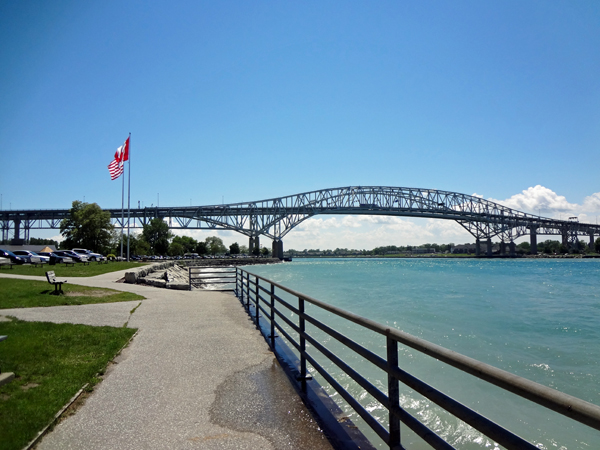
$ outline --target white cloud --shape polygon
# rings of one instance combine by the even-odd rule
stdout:
[[[342,220],[342,224],[344,227],[355,228],[359,228],[363,225],[357,220],[357,216],[344,216]]]
[[[591,195],[585,198],[582,207],[583,211],[600,214],[600,192]]]
[[[550,189],[540,185],[534,187],[530,187],[526,190],[523,190],[521,194],[516,194],[505,200],[488,199],[514,209],[535,214],[540,213],[555,213],[560,212],[564,213],[582,210],[581,206],[567,201],[566,197],[559,195]]]

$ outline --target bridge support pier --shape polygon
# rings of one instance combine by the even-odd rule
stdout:
[[[272,256],[273,258],[277,258],[281,260],[283,260],[284,256],[283,255],[283,242],[280,240],[273,240],[272,245]]]
[[[11,245],[23,245],[24,241],[20,236],[21,232],[20,231],[20,227],[21,221],[19,220],[15,220],[14,223],[14,237],[11,242]]]
[[[501,256],[505,256],[506,252],[506,243],[503,241],[501,241],[500,244],[500,254]]]
[[[491,257],[492,255],[492,243],[491,238],[488,238],[486,244],[487,247],[486,252],[486,256]]]
[[[530,230],[530,254],[535,255],[537,254],[537,228],[535,227],[531,227]]]
[[[250,255],[252,255],[259,254],[260,250],[259,236],[255,236],[257,237],[250,237],[249,240],[249,251]]]
[[[481,255],[481,242],[479,238],[476,239],[475,248],[475,253],[477,257]]]
[[[509,253],[511,257],[517,256],[516,255],[516,245],[513,240],[509,244]]]
[[[591,230],[589,233],[589,249],[592,251],[594,251],[594,234]]]
[[[7,221],[2,221],[2,242],[6,242],[8,240],[9,228],[9,222]]]

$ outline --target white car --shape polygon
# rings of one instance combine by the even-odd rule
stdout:
[[[30,263],[31,263],[31,257],[34,257],[34,259],[39,258],[40,262],[48,263],[49,261],[49,257],[41,255],[39,255],[35,252],[27,250],[17,250],[13,251],[13,253],[18,256],[25,260],[25,262]]]
[[[103,261],[107,258],[102,255],[98,253],[91,252],[90,250],[79,248],[75,248],[71,250],[71,251],[76,253],[80,255],[84,255],[87,256],[88,260],[93,261]]]

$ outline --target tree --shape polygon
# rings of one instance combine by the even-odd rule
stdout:
[[[200,255],[204,255],[208,253],[208,250],[206,242],[202,241],[201,241],[197,243],[196,249],[196,253],[197,253]]]
[[[238,243],[236,242],[232,244],[231,244],[229,248],[230,248],[230,254],[234,255],[235,254],[239,254],[240,252],[240,247]]]
[[[169,256],[182,256],[184,253],[184,249],[183,245],[179,242],[178,242],[172,241],[169,246],[168,251]]]
[[[130,234],[130,255],[148,255],[150,252],[150,247],[148,243],[142,235],[136,234]]]
[[[243,254],[247,255],[249,252],[249,250],[247,246],[243,245],[241,245],[240,248],[240,253]]]
[[[37,238],[33,237],[29,239],[29,244],[32,245],[54,245],[58,250],[59,246],[59,245],[57,241],[51,239]]]
[[[172,238],[171,247],[175,244],[181,245],[182,249],[183,249],[183,253],[191,253],[196,252],[196,248],[198,244],[196,240],[191,237],[187,236],[176,236]]]
[[[597,238],[594,244],[595,251],[598,253],[600,253],[600,237],[598,238]]]
[[[538,251],[544,253],[548,254],[564,252],[565,251],[561,251],[561,243],[555,240],[547,240],[538,244]]]
[[[268,247],[264,247],[260,250],[261,254],[265,257],[268,257],[270,254],[271,253]]]
[[[163,255],[167,253],[169,246],[169,240],[171,239],[172,235],[169,230],[168,224],[164,222],[161,218],[155,218],[143,226],[142,234],[147,243],[149,244],[151,253]]]
[[[576,251],[582,253],[587,253],[590,251],[588,246],[586,242],[583,240],[578,240],[577,244],[576,245]]]
[[[110,221],[110,212],[104,211],[95,203],[89,204],[77,200],[72,202],[72,207],[67,218],[63,219],[60,225],[60,231],[65,240],[62,247],[69,248],[81,247],[96,252],[105,253],[110,248],[111,233],[114,228]]]
[[[227,250],[222,241],[220,238],[214,236],[212,237],[207,237],[205,240],[208,251],[213,255],[226,253]]]

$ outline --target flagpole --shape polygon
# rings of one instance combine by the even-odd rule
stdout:
[[[128,163],[129,161],[128,168],[128,224],[127,229],[128,227],[127,238],[127,261],[130,262],[130,173],[131,155],[130,157],[131,151],[131,140],[130,142],[131,133],[129,133],[129,137],[128,139],[129,143],[128,148]]]
[[[120,255],[121,261],[123,258],[123,248],[124,226],[124,176],[123,174],[122,183],[122,216],[121,225],[122,223],[121,230],[121,238]],[[122,162],[123,155],[123,153],[122,152],[120,156]],[[125,163],[121,162],[121,165]],[[124,151],[124,147],[122,151],[123,152]]]

